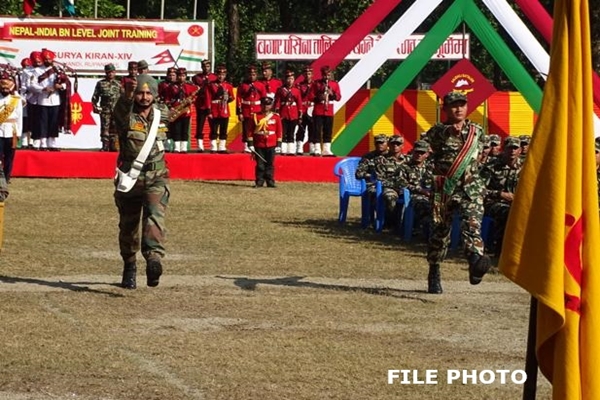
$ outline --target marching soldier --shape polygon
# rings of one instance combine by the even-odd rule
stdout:
[[[303,74],[303,79],[297,86],[300,91],[302,98],[302,106],[300,110],[302,116],[301,121],[296,134],[296,155],[304,155],[303,146],[307,131],[308,132],[309,152],[310,155],[314,155],[314,144],[316,140],[314,137],[314,129],[312,115],[312,103],[309,99],[310,90],[313,80],[313,71],[312,66],[308,65],[304,67]]]
[[[206,96],[206,89],[209,83],[216,81],[217,77],[214,73],[211,72],[211,61],[207,59],[202,61],[201,66],[202,71],[194,75],[191,80],[193,84],[200,88],[199,89],[195,102],[196,114],[196,127],[195,138],[196,138],[199,151],[204,151],[204,127],[210,112],[211,107],[207,105]]]
[[[341,95],[339,84],[332,79],[332,70],[327,66],[321,67],[322,78],[313,82],[309,98],[314,104],[313,117],[315,133],[314,143],[314,155],[334,156],[331,150],[331,144],[333,131],[334,109],[333,101],[340,101]],[[321,140],[323,143],[322,154],[321,151]]]
[[[295,144],[295,132],[300,120],[302,116],[302,97],[299,89],[294,86],[295,76],[293,71],[287,70],[285,74],[285,85],[279,88],[275,96],[275,111],[279,113],[281,117],[283,128],[283,132],[282,155],[295,155],[297,151]]]
[[[102,145],[101,151],[109,151],[113,152],[117,151],[118,140],[112,119],[113,108],[121,93],[121,84],[115,79],[116,73],[116,67],[112,64],[107,64],[104,68],[106,77],[97,82],[92,98],[93,112],[100,115],[100,137]]]
[[[234,99],[233,86],[226,80],[227,72],[225,65],[220,65],[216,67],[217,80],[212,82],[208,83],[206,93],[206,103],[210,108],[210,112],[208,116],[210,123],[211,130],[210,134],[211,148],[211,153],[219,152],[220,153],[227,153],[227,130],[230,116],[229,105]],[[217,139],[220,141],[217,148]]]
[[[247,67],[245,80],[238,86],[236,98],[236,113],[240,122],[242,123],[242,139],[245,144],[244,152],[251,153],[247,142],[254,133],[253,131],[254,117],[257,113],[261,112],[261,99],[268,96],[263,83],[257,80],[257,71],[256,67],[251,65]]]

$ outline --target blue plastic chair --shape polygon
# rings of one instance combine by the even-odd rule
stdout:
[[[338,220],[342,225],[346,222],[350,197],[361,197],[361,226],[366,228],[371,224],[370,212],[371,207],[366,187],[366,182],[363,180],[356,179],[355,175],[357,167],[361,158],[359,157],[348,157],[339,161],[334,167],[334,173],[339,179],[339,211]]]

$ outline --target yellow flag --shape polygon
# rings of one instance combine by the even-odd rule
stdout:
[[[600,399],[600,222],[598,206],[593,123],[591,48],[587,0],[556,0],[553,15],[554,23],[549,76],[545,85],[542,106],[507,224],[500,264],[503,273],[538,299],[536,351],[540,370],[553,383],[553,399],[568,400],[574,399],[595,400]]]

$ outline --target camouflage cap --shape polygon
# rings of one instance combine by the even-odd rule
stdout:
[[[404,142],[404,138],[400,135],[396,134],[389,137],[388,141],[390,142],[388,143],[396,143],[403,144]]]
[[[490,135],[489,136],[489,140],[490,144],[494,144],[499,145],[502,143],[501,137],[497,134],[492,134]]]
[[[521,142],[525,142],[525,143],[529,144],[531,140],[531,135],[529,135],[523,134],[518,137]]]
[[[374,142],[377,143],[387,143],[388,139],[388,136],[384,134],[379,134],[374,136]]]
[[[485,135],[483,138],[484,149],[485,148],[489,148],[490,146],[490,139],[489,135]]]
[[[458,101],[467,102],[467,97],[464,93],[457,91],[452,91],[448,93],[443,97],[443,103],[446,104],[450,104]]]
[[[149,68],[148,62],[144,60],[140,60],[139,62],[138,60],[137,67],[139,69],[144,69]]]
[[[104,66],[104,71],[107,72],[115,71],[116,69],[114,65],[114,64],[111,63]]]
[[[429,143],[423,140],[419,140],[414,142],[413,151],[416,152],[428,152],[429,150]]]
[[[505,148],[512,147],[520,147],[520,142],[519,138],[513,136],[509,136],[504,139],[504,146]]]

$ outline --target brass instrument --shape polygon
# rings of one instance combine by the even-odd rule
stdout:
[[[183,99],[179,104],[171,109],[169,113],[169,122],[173,122],[181,116],[190,112],[190,107],[194,102],[200,90],[199,90]]]

